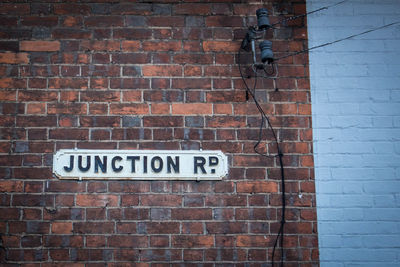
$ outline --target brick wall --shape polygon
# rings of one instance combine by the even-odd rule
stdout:
[[[70,265],[79,266],[102,266],[107,262],[116,266],[159,266],[171,263],[182,266],[201,263],[207,266],[221,265],[262,266],[271,262],[272,247],[279,228],[281,213],[281,189],[279,164],[270,131],[265,131],[264,147],[272,156],[265,159],[254,152],[253,147],[258,138],[260,118],[252,101],[246,101],[244,87],[237,68],[237,51],[248,26],[255,23],[255,9],[266,6],[271,12],[271,21],[275,22],[280,17],[305,12],[305,1],[267,2],[216,1],[190,3],[163,1],[147,3],[97,3],[93,0],[82,3],[59,3],[35,1],[31,3],[0,3],[1,138],[0,147],[0,207],[1,258],[2,264],[28,263],[32,266]],[[299,56],[279,61],[279,78],[261,80],[258,85],[257,96],[270,118],[282,143],[286,175],[287,205],[284,252],[285,266],[309,266],[317,264],[318,259],[312,153],[311,117],[307,56]],[[221,181],[184,182],[177,181],[61,181],[52,175],[52,155],[62,148],[105,149],[222,150],[229,157],[229,175]],[[281,29],[274,30],[271,34],[277,56],[306,47],[306,26],[301,19]]]
[[[315,158],[318,213],[318,225],[321,266],[399,266],[400,262],[399,254],[400,236],[399,226],[400,216],[400,171],[399,140],[400,132],[399,55],[400,27],[397,25],[314,51],[310,55],[310,63],[313,110],[313,132],[315,143]],[[320,13],[308,16],[310,47],[397,21],[399,17],[400,2],[395,0],[386,1],[350,1]],[[314,10],[325,4],[320,1],[307,1],[309,10]]]

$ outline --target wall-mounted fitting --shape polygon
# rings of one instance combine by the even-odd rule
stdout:
[[[260,29],[264,29],[270,27],[270,24],[268,16],[268,10],[265,8],[261,8],[257,10],[256,13],[258,25],[259,30]]]
[[[261,51],[261,60],[264,64],[266,62],[269,64],[273,62],[272,41],[263,40],[259,45],[259,47]]]
[[[261,8],[256,11],[257,21],[257,26],[251,26],[249,27],[245,37],[242,42],[241,49],[252,53],[252,63],[251,68],[254,73],[259,76],[266,76],[270,77],[276,72],[273,62],[274,61],[271,41],[263,40],[266,32],[271,28],[268,16],[268,10],[265,8]],[[258,46],[260,51],[257,53],[261,55],[261,61],[257,59],[257,55],[256,44],[258,41],[260,42]],[[258,70],[264,71],[264,74],[257,74]]]

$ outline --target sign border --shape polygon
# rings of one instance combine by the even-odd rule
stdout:
[[[132,181],[147,180],[152,181],[156,180],[171,181],[200,181],[207,180],[211,181],[216,180],[220,180],[228,174],[228,157],[220,150],[122,150],[114,149],[116,150],[104,149],[59,149],[53,156],[53,167],[52,172],[58,179],[63,180],[107,180],[111,181],[124,180]],[[203,175],[195,177],[195,173],[190,177],[138,177],[139,178],[131,177],[121,177],[109,176],[97,177],[73,176],[65,177],[58,173],[56,167],[57,159],[63,155],[68,154],[79,154],[92,154],[96,153],[103,154],[108,154],[106,153],[117,155],[132,154],[139,155],[163,155],[167,154],[172,156],[179,155],[199,155],[203,154],[208,155],[217,155],[221,157],[223,166],[222,167],[223,173],[219,177]]]

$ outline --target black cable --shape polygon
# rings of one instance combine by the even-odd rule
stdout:
[[[240,60],[241,58],[241,48],[239,48],[238,58],[238,62],[239,70],[240,74],[245,86],[247,94],[251,95],[258,110],[261,116],[261,120],[258,139],[256,144],[253,146],[255,152],[260,155],[266,157],[270,156],[266,153],[262,153],[257,149],[260,144],[262,140],[262,132],[264,128],[264,119],[266,122],[265,128],[270,129],[273,135],[273,138],[276,144],[277,150],[277,155],[279,158],[281,177],[282,209],[280,228],[276,237],[272,253],[272,257],[271,261],[273,267],[275,264],[275,259],[274,261],[275,253],[278,244],[278,240],[280,239],[281,253],[281,267],[283,266],[283,261],[284,257],[283,250],[284,232],[285,218],[286,203],[285,188],[285,182],[283,160],[283,156],[282,152],[280,148],[279,141],[276,134],[274,129],[272,126],[268,117],[265,113],[255,96],[255,91],[258,77],[256,71],[255,73],[253,90],[250,90],[248,85],[242,72]]]
[[[308,51],[323,47],[330,45],[350,39],[356,37],[372,32],[388,27],[395,25],[400,23],[400,21],[397,21],[395,22],[371,29],[368,30],[360,33],[351,35],[344,38],[340,39],[330,42],[319,45],[306,49],[296,52],[292,53],[288,55],[284,56],[274,59],[275,62],[285,58],[308,52]]]
[[[290,17],[277,22],[271,25],[271,27],[272,27],[279,24],[284,24],[285,22],[294,20],[320,11],[329,9],[330,8],[341,4],[348,1],[349,0],[343,0],[343,1],[327,6],[322,7],[312,11],[302,14]]]
[[[3,246],[3,239],[1,235],[0,236],[0,251],[3,251],[4,253],[4,260],[2,259],[0,259],[0,262],[7,262],[8,260],[8,251],[7,247]]]

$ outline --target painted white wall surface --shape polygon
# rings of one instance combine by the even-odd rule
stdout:
[[[314,152],[316,179],[318,227],[321,266],[400,266],[400,24],[399,24],[309,52],[313,118]],[[308,16],[309,47],[329,42],[400,20],[400,0],[350,0],[341,4]],[[307,0],[308,12],[340,1]]]

